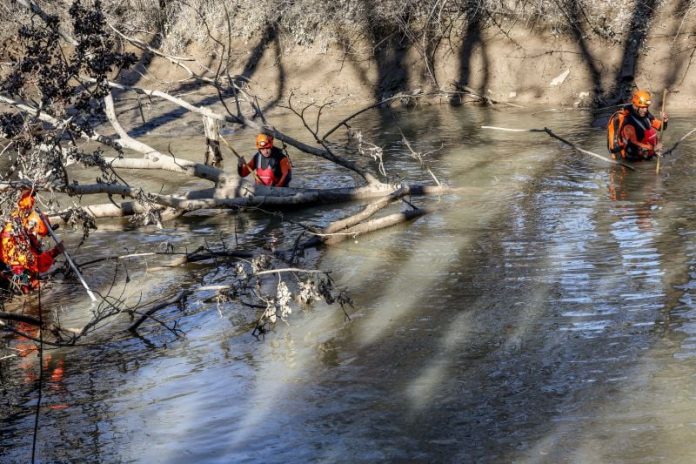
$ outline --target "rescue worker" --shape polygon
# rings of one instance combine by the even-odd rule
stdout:
[[[662,143],[659,139],[658,131],[666,127],[669,118],[666,113],[661,113],[661,119],[657,119],[650,113],[651,95],[647,90],[636,90],[632,96],[631,103],[624,112],[623,122],[620,132],[622,147],[619,153],[622,159],[630,161],[647,160],[662,152]]]
[[[238,168],[238,172],[240,176],[245,177],[253,172],[257,185],[261,185],[281,187],[287,187],[292,177],[292,166],[288,157],[283,151],[273,145],[274,140],[272,136],[261,133],[256,136],[256,147],[258,151],[254,154],[251,160],[247,163],[243,157],[239,157]]]
[[[41,239],[49,234],[48,227],[38,212],[34,210],[35,200],[35,191],[28,189],[22,191],[17,207],[10,215],[10,219],[6,222],[0,234],[0,258],[10,272],[10,279],[13,287],[23,293],[27,293],[38,288],[40,273],[47,272],[52,265],[56,256],[64,251],[64,247],[61,242],[51,249],[44,252]]]

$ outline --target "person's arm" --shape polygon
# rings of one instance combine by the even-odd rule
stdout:
[[[653,150],[654,147],[650,144],[643,143],[638,141],[635,129],[632,125],[626,124],[622,130],[622,136],[626,142],[634,145],[643,150]]]
[[[249,162],[245,163],[244,159],[243,157],[239,158],[238,165],[238,173],[242,178],[247,176],[256,169],[255,161],[256,157],[254,154]]]
[[[667,128],[668,124],[669,116],[665,113],[661,113],[661,118],[663,119],[657,119],[655,118],[651,120],[651,126],[657,130],[664,130]]]
[[[280,161],[281,174],[281,178],[273,185],[278,186],[285,186],[285,183],[289,176],[291,171],[290,163],[288,158],[284,156]]]
[[[64,251],[64,246],[62,242],[59,242],[55,247],[51,249],[37,255],[37,269],[39,273],[44,273],[49,271],[54,262],[56,257]]]

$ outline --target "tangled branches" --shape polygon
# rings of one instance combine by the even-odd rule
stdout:
[[[32,184],[67,189],[69,184],[66,168],[68,163],[78,161],[100,168],[104,174],[98,181],[110,183],[119,181],[103,161],[101,151],[85,152],[76,141],[94,133],[93,126],[103,115],[103,99],[109,92],[108,77],[136,62],[135,54],[117,51],[117,42],[106,33],[106,22],[99,0],[92,7],[84,7],[79,0],[72,4],[69,13],[75,37],[72,50],[68,51],[61,46],[62,37],[58,15],[41,14],[42,19],[20,26],[18,33],[21,50],[10,56],[13,66],[0,84],[2,94],[13,99],[4,101],[12,105],[17,99],[27,103],[13,105],[17,111],[0,113],[0,130],[8,142],[2,153],[12,161],[2,180],[20,179]]]

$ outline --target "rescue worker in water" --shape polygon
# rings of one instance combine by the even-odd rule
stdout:
[[[662,152],[662,142],[659,138],[658,131],[667,127],[668,119],[667,113],[662,113],[659,120],[650,113],[651,95],[647,90],[637,90],[632,95],[631,104],[624,113],[623,123],[620,132],[622,147],[620,154],[622,159],[630,161],[647,160]]]
[[[63,243],[58,244],[50,250],[44,250],[40,239],[49,234],[47,223],[34,208],[35,202],[35,191],[27,189],[22,191],[15,210],[11,213],[0,234],[0,258],[9,272],[9,279],[16,289],[23,293],[27,293],[38,288],[40,273],[47,272],[52,265],[56,256],[64,251]]]
[[[261,185],[281,187],[287,187],[292,177],[292,166],[288,157],[283,151],[278,148],[273,146],[273,137],[262,133],[257,135],[256,140],[256,147],[258,150],[249,162],[245,162],[244,158],[240,157],[238,163],[238,172],[240,176],[245,177],[253,172],[257,185]]]

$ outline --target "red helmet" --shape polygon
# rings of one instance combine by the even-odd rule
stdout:
[[[637,90],[633,93],[632,100],[632,104],[639,108],[647,108],[651,103],[651,96],[650,92],[643,90]]]
[[[256,140],[256,145],[257,149],[268,148],[274,147],[273,146],[273,140],[274,140],[272,136],[261,133],[257,135]]]

